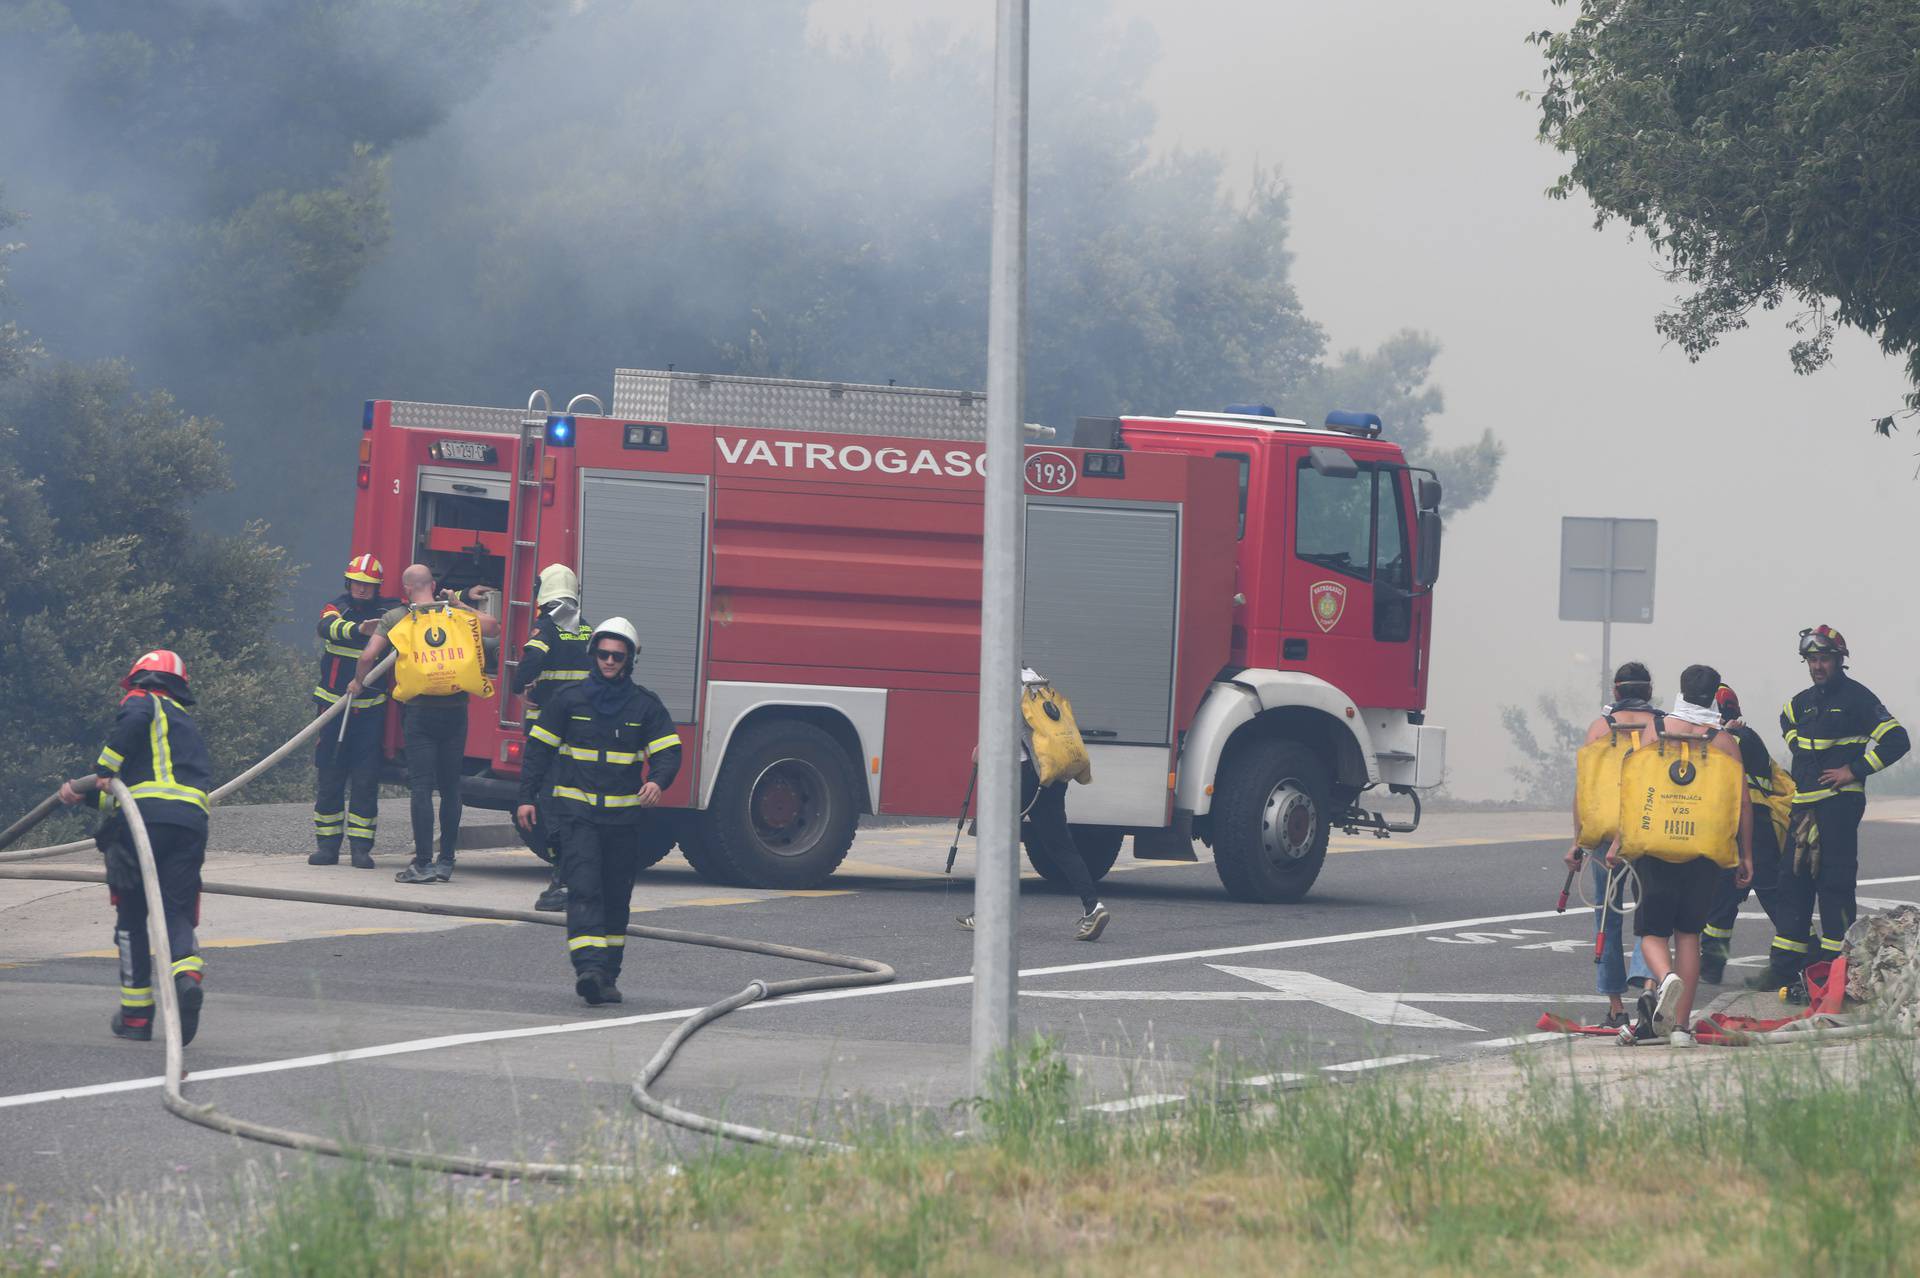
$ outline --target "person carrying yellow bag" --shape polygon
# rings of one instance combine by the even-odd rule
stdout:
[[[1736,884],[1734,869],[1723,869],[1702,938],[1701,982],[1717,985],[1722,982],[1730,955],[1731,941],[1740,908],[1751,892],[1757,898],[1771,921],[1777,910],[1780,852],[1786,836],[1795,787],[1791,777],[1772,758],[1759,734],[1745,722],[1740,702],[1733,689],[1723,684],[1716,694],[1715,705],[1738,744],[1753,814],[1751,843],[1753,868],[1752,884]]]
[[[1663,714],[1651,701],[1653,687],[1650,672],[1642,662],[1630,661],[1619,665],[1614,676],[1614,700],[1590,726],[1576,758],[1576,790],[1574,806],[1574,841],[1564,858],[1570,877],[1582,871],[1583,861],[1592,877],[1597,940],[1595,955],[1597,992],[1608,998],[1610,1011],[1602,1025],[1616,1030],[1628,1024],[1624,995],[1636,980],[1645,985],[1650,979],[1636,952],[1630,967],[1623,952],[1624,913],[1605,904],[1610,882],[1604,854],[1619,832],[1620,805],[1619,782],[1621,764],[1627,752],[1658,731]]]
[[[411,863],[396,875],[396,882],[415,884],[450,881],[461,814],[460,785],[471,696],[492,697],[494,689],[484,673],[483,638],[498,631],[498,620],[464,605],[449,592],[438,591],[430,568],[416,563],[402,573],[401,586],[407,605],[387,612],[359,658],[349,695],[358,695],[368,673],[390,646],[397,651],[394,697],[402,704],[403,732],[415,852]],[[440,845],[438,861],[434,859],[433,799],[437,790],[440,800]],[[489,595],[488,588],[476,585],[465,592],[466,601],[478,604]]]
[[[1627,857],[1639,875],[1642,898],[1634,919],[1642,956],[1658,985],[1638,999],[1636,1012],[1618,1039],[1624,1045],[1664,1040],[1677,1047],[1693,1045],[1691,1014],[1700,974],[1701,938],[1724,866],[1735,868],[1735,882],[1743,887],[1752,881],[1752,808],[1736,737],[1725,731],[1714,701],[1722,680],[1714,668],[1695,664],[1681,672],[1680,691],[1656,741],[1637,748],[1623,764],[1621,834],[1609,854],[1609,863]]]

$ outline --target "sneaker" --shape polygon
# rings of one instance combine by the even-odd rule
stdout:
[[[174,978],[181,1025],[181,1040],[183,1046],[191,1043],[196,1035],[204,996],[201,977],[198,973],[182,972]]]
[[[118,1037],[135,1041],[152,1041],[152,1025],[151,1018],[129,1018],[123,1009],[115,1012],[110,1023],[111,1032]]]
[[[410,884],[421,884],[441,881],[430,864],[411,862],[394,876],[396,882]]]
[[[1087,912],[1077,924],[1075,932],[1075,939],[1090,942],[1098,939],[1112,917],[1104,904],[1096,902],[1092,909]]]
[[[963,930],[970,932],[975,931],[975,917],[973,913],[968,913],[957,918],[958,926]]]
[[[1652,1025],[1656,997],[1650,992],[1642,992],[1636,1000],[1634,1011],[1618,1031],[1617,1040],[1620,1045],[1629,1047],[1654,1041],[1655,1036]]]
[[[623,1003],[623,997],[614,982],[602,973],[595,971],[579,973],[576,980],[576,992],[591,1006]]]
[[[1684,981],[1675,973],[1670,972],[1661,980],[1655,999],[1651,1022],[1651,1027],[1656,1037],[1663,1037],[1671,1034],[1677,1027],[1673,1015],[1684,992]]]
[[[567,887],[556,879],[550,882],[546,889],[540,894],[533,905],[533,910],[541,912],[566,912],[568,901]]]
[[[1617,1030],[1625,1027],[1630,1021],[1630,1014],[1623,1008],[1622,1010],[1609,1012],[1600,1024],[1600,1028]]]
[[[339,860],[339,850],[337,847],[332,849],[321,849],[311,853],[307,859],[307,863],[311,866],[328,866],[337,865]]]
[[[1669,1047],[1678,1049],[1698,1047],[1698,1043],[1693,1033],[1686,1030],[1676,1029],[1669,1036]]]
[[[434,878],[439,882],[449,882],[453,874],[454,866],[451,861],[436,861],[432,868]]]
[[[369,869],[376,868],[372,855],[370,844],[356,841],[351,846],[351,865],[356,868]]]

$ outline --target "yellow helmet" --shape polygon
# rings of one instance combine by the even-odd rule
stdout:
[[[381,562],[372,555],[363,553],[350,560],[344,575],[347,580],[376,585],[383,584],[384,572]]]

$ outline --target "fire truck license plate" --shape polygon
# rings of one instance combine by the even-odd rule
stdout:
[[[439,460],[479,463],[490,463],[495,460],[495,449],[490,445],[471,441],[443,440],[433,444],[432,452]]]

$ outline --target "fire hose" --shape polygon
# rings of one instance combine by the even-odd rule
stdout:
[[[811,991],[884,984],[896,978],[892,967],[875,960],[749,939],[630,924],[625,933],[637,938],[727,950],[842,969],[832,974],[775,981],[754,980],[744,989],[695,1013],[675,1029],[636,1075],[629,1092],[635,1107],[657,1120],[703,1134],[790,1150],[839,1151],[845,1146],[695,1114],[662,1101],[649,1090],[695,1032],[723,1016],[751,1003]],[[252,1122],[188,1100],[183,1094],[184,1054],[176,992],[171,979],[155,981],[165,1044],[163,1107],[180,1118],[215,1131],[292,1149],[462,1175],[564,1182],[628,1175],[631,1169],[609,1166],[487,1160],[384,1146],[353,1144]],[[563,926],[565,921],[527,911],[427,902],[394,902],[338,893],[279,890],[239,884],[203,883],[203,893],[454,917]],[[118,777],[108,785],[128,823],[147,904],[149,936],[157,971],[168,970],[171,946],[151,845],[136,802]],[[317,734],[335,715],[348,713],[349,698],[343,697],[278,748],[208,796],[215,803],[249,783]],[[0,865],[0,879],[105,883],[105,871]],[[20,837],[55,810],[58,796],[50,796],[0,834],[0,849]],[[33,860],[94,848],[91,839],[21,852],[0,852],[0,863]],[[393,661],[391,654],[370,673],[377,678]]]

